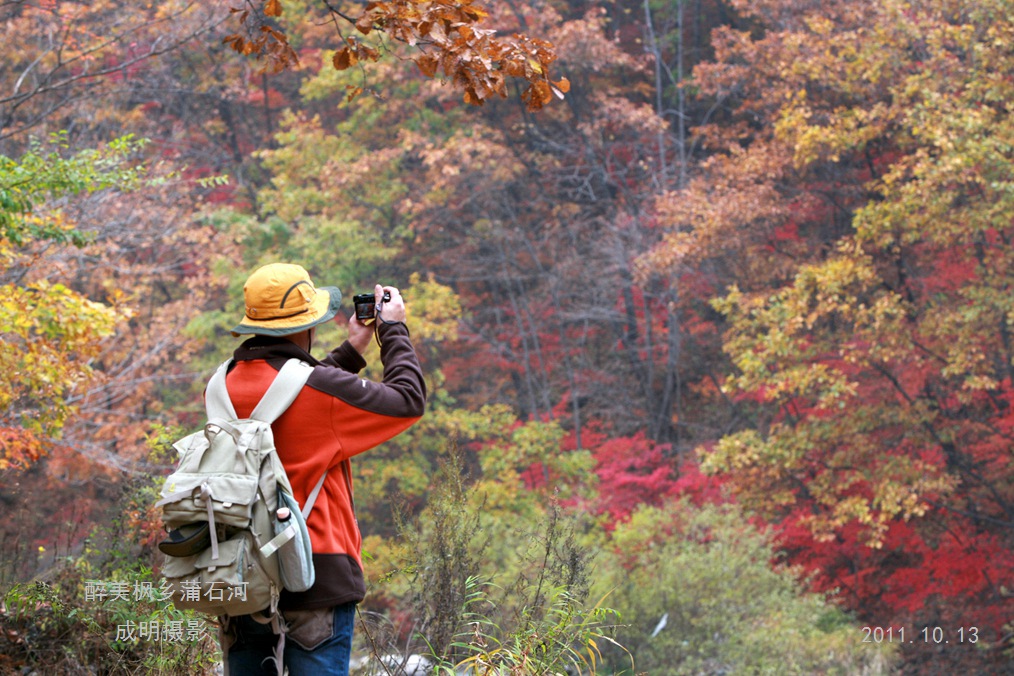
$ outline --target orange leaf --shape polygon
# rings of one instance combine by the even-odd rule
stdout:
[[[281,4],[279,0],[268,0],[264,6],[264,15],[275,17],[281,16],[282,12]]]
[[[332,60],[334,68],[340,71],[348,69],[353,63],[352,59],[354,58],[349,47],[345,47],[335,53]]]
[[[432,55],[424,55],[414,60],[421,71],[426,77],[434,78],[436,74],[438,62],[437,56]]]
[[[515,77],[520,77],[524,76],[525,72],[523,65],[514,60],[502,62],[502,66],[508,76]]]
[[[355,26],[363,35],[369,34],[373,28],[373,16],[369,13],[365,13],[355,22]]]
[[[562,93],[568,93],[570,90],[570,81],[566,78],[562,78],[558,81],[552,84]]]
[[[288,42],[286,35],[275,29],[269,26],[261,26],[261,32],[268,34],[280,43],[287,44]]]
[[[549,103],[552,99],[552,93],[549,84],[543,81],[540,81],[533,84],[540,98],[543,105]]]
[[[505,80],[501,74],[497,73],[494,82],[494,88],[497,94],[503,98],[507,98],[507,89]]]
[[[472,88],[467,88],[464,93],[464,101],[469,104],[475,106],[479,106],[483,105],[483,101],[480,99]]]

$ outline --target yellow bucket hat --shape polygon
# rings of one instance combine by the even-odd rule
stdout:
[[[315,287],[308,273],[303,267],[294,264],[274,263],[260,268],[250,275],[244,286],[244,296],[246,309],[245,318],[231,331],[234,336],[249,334],[281,336],[297,333],[329,320],[338,313],[342,293],[335,287]]]

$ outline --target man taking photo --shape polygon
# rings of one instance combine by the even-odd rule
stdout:
[[[350,458],[395,437],[422,417],[427,396],[421,368],[409,336],[404,302],[397,287],[375,285],[375,319],[368,323],[353,314],[348,320],[348,339],[319,361],[310,355],[318,325],[336,318],[342,293],[335,287],[315,287],[308,273],[299,265],[275,263],[256,270],[244,284],[245,316],[232,331],[234,336],[251,336],[234,352],[234,361],[226,378],[227,391],[238,416],[248,417],[287,360],[297,358],[314,367],[305,385],[287,410],[272,425],[276,449],[300,506],[304,503],[321,476],[327,475],[306,523],[312,544],[315,583],[305,592],[283,591],[278,607],[288,627],[284,644],[284,665],[291,676],[348,675],[356,606],[366,595],[360,551],[362,538],[355,515]],[[221,637],[231,675],[278,673],[272,659],[277,637],[270,626],[249,615],[226,618]],[[367,365],[363,356],[374,336],[381,346],[382,382],[372,382],[356,375]]]

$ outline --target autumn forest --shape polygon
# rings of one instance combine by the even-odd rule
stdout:
[[[210,374],[241,343],[228,332],[243,314],[243,282],[261,263],[292,261],[349,299],[381,282],[402,288],[429,391],[426,416],[408,432],[352,461],[369,591],[357,624],[355,674],[408,674],[408,655],[438,674],[1002,674],[1014,657],[1014,0],[623,0],[595,3],[578,0],[167,0],[0,0],[0,386],[0,674],[213,674],[220,659],[212,626],[159,602],[158,487],[176,462],[171,442],[203,424],[202,390]],[[346,335],[341,321],[321,327],[313,353],[321,358]],[[364,376],[380,380],[379,352],[373,345]]]

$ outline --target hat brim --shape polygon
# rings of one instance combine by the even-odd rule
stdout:
[[[274,336],[283,336],[301,332],[331,319],[337,314],[340,308],[341,292],[337,287],[316,287],[316,295],[310,308],[305,312],[290,317],[256,320],[246,317],[235,327],[230,331],[234,337],[252,334]]]

